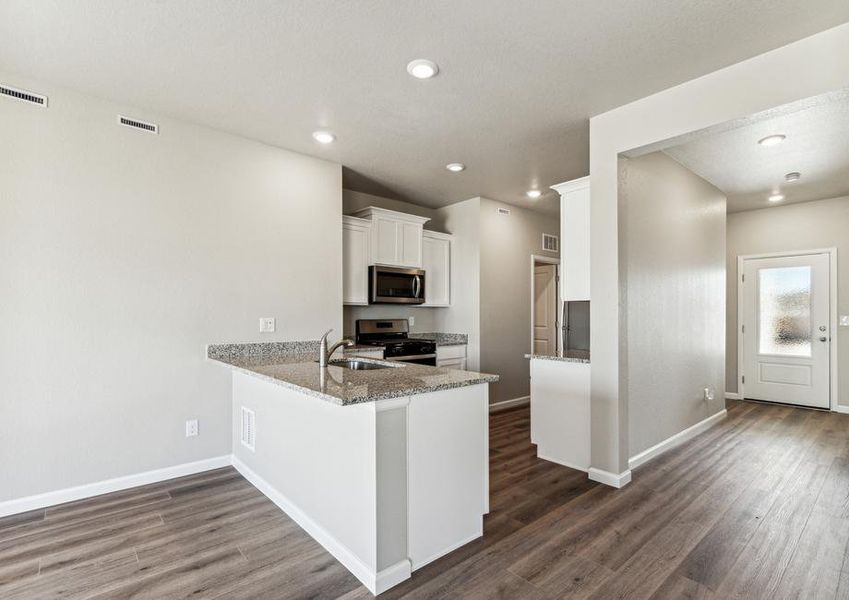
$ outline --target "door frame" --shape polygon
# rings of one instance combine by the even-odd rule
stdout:
[[[738,395],[740,399],[745,399],[744,385],[742,381],[742,374],[745,357],[744,352],[744,337],[741,333],[744,310],[744,297],[742,276],[745,260],[791,257],[824,254],[829,255],[829,334],[830,340],[829,365],[830,387],[829,410],[837,412],[849,413],[849,407],[839,407],[838,346],[837,324],[838,320],[838,301],[837,268],[838,252],[836,247],[818,249],[738,255],[737,260],[737,331],[737,377]]]
[[[561,262],[559,258],[554,257],[531,254],[530,261],[530,353],[533,354],[534,345],[535,293],[535,272],[534,268],[537,263],[543,263],[556,265],[556,280],[555,284],[556,306],[556,341],[557,351],[561,350],[563,345],[562,334],[562,302],[560,290]]]

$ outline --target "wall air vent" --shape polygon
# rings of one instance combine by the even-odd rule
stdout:
[[[241,409],[241,444],[250,450],[255,452],[255,436],[256,432],[255,427],[255,412],[243,406]]]
[[[559,252],[559,237],[554,235],[543,233],[542,236],[542,247],[544,251],[552,252],[555,253]]]
[[[118,114],[118,123],[124,126],[141,130],[156,134],[158,133],[158,125],[152,123],[141,121],[137,119],[129,118]]]
[[[23,90],[0,84],[0,96],[2,96],[18,100],[34,105],[46,108],[48,103],[48,97]]]
[[[498,207],[496,210],[497,214],[501,215],[506,216],[511,214],[511,210],[506,208]]]

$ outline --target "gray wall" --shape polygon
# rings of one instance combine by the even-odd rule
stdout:
[[[766,209],[728,214],[728,230],[727,257],[727,298],[726,391],[737,392],[737,257],[743,255],[836,247],[838,251],[838,314],[849,314],[849,231],[849,197],[771,207]],[[839,392],[839,405],[849,406],[849,328],[838,328]]]
[[[496,402],[528,396],[530,392],[529,363],[523,356],[531,351],[531,256],[535,254],[556,258],[558,254],[542,251],[542,233],[559,235],[559,216],[551,216],[482,198],[480,204],[480,352],[481,370],[499,374],[502,380],[490,386],[490,402]],[[499,207],[510,208],[510,216],[501,215],[496,211]]]
[[[227,454],[230,450],[230,372],[205,360],[205,344],[217,342],[315,339],[327,327],[341,328],[341,166],[168,118],[133,107],[106,102],[49,85],[4,75],[1,81],[50,94],[50,106],[45,110],[5,99],[0,105],[0,276],[0,501]],[[154,135],[115,125],[119,113],[158,121],[162,133]],[[277,334],[258,334],[258,318],[277,317]],[[186,439],[183,426],[188,418],[200,419],[200,436]]]
[[[726,200],[723,193],[661,152],[623,161],[621,188],[624,196],[620,209],[620,246],[626,269],[627,343],[627,380],[630,457],[635,455],[721,410],[724,406],[725,330],[725,234]],[[715,400],[709,403],[703,399],[703,388],[715,388]]]

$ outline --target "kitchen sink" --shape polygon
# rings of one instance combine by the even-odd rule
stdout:
[[[356,370],[371,370],[391,368],[393,367],[390,365],[381,364],[359,360],[349,359],[351,360],[334,360],[329,363],[330,366],[336,366]]]

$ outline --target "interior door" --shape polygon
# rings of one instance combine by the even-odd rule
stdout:
[[[557,352],[557,297],[556,280],[557,266],[552,264],[534,266],[534,295],[533,352],[537,354],[552,354]]]
[[[826,254],[805,255],[743,260],[742,321],[740,331],[743,342],[743,391],[746,398],[816,407],[828,408],[830,403],[830,256]]]

